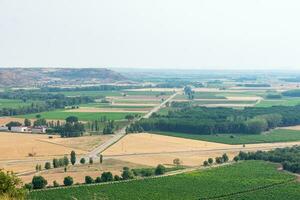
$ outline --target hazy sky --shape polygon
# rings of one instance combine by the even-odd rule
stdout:
[[[0,0],[0,66],[41,66],[110,67],[130,67],[224,69],[300,69],[300,0],[294,0],[104,0]]]

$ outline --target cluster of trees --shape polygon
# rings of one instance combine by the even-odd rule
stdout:
[[[218,157],[215,158],[215,162],[216,164],[220,164],[227,163],[229,160],[229,158],[225,152],[222,156]],[[209,166],[213,164],[214,162],[213,158],[208,158],[208,160],[205,160],[203,163],[204,166]]]
[[[70,116],[65,119],[66,123],[65,124],[57,123],[54,125],[53,123],[53,126],[50,126],[49,133],[58,133],[62,136],[60,137],[77,137],[82,136],[85,131],[85,127],[83,123],[79,122],[78,117],[74,116]]]
[[[140,125],[137,123],[132,123],[134,124],[130,124],[130,125],[126,127],[125,132],[128,133],[139,133],[144,132],[144,130],[141,125]]]
[[[214,134],[231,133],[257,134],[279,126],[288,126],[300,124],[300,105],[295,106],[275,106],[268,108],[251,107],[240,110],[229,108],[220,108],[192,107],[188,106],[179,108],[169,112],[167,115],[154,114],[148,119],[143,119],[137,122],[133,125],[131,127],[141,128],[146,131],[170,131],[197,134]],[[132,129],[135,131],[138,129]]]
[[[237,84],[237,86],[250,87],[271,87],[271,85],[266,83],[247,83],[245,84]]]
[[[52,110],[65,108],[67,106],[72,106],[81,104],[94,102],[94,98],[84,96],[76,97],[67,97],[61,94],[57,94],[45,93],[29,91],[21,90],[6,92],[0,92],[0,98],[5,99],[19,99],[25,102],[30,101],[40,101],[38,102],[33,102],[28,106],[23,106],[15,108],[0,108],[0,116],[6,116],[21,115],[26,114],[43,112]]]
[[[248,153],[244,152],[240,152],[239,155],[234,158],[234,160],[260,160],[269,161],[277,163],[281,163],[283,167],[283,169],[294,173],[300,173],[300,146],[293,146],[295,147],[278,148],[274,150],[269,151],[265,151],[249,152]]]
[[[192,86],[185,86],[184,89],[184,93],[188,98],[189,99],[191,100],[194,99],[194,92],[191,87]]]
[[[114,120],[109,120],[105,126],[103,130],[103,134],[113,134],[114,133],[115,125]]]

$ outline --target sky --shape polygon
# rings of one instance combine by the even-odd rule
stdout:
[[[135,0],[0,0],[0,67],[80,67],[139,68],[154,68],[165,69],[169,68],[184,69],[229,69],[300,70],[300,28],[299,24],[300,14],[300,0],[294,0]]]

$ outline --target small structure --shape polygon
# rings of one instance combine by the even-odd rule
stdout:
[[[28,131],[28,127],[22,126],[19,126],[15,127],[11,127],[11,131],[14,132],[27,132]]]
[[[32,133],[46,133],[47,128],[43,126],[39,126],[37,127],[32,127],[31,130]]]
[[[8,127],[4,126],[0,126],[0,131],[8,131],[9,130]]]

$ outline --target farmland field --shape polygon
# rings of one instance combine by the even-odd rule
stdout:
[[[137,199],[198,199],[224,197],[231,199],[240,199],[235,195],[238,193],[246,194],[254,191],[265,190],[269,190],[276,193],[276,185],[280,186],[282,193],[278,196],[273,196],[272,199],[283,199],[280,197],[290,197],[290,199],[299,199],[300,195],[298,191],[300,190],[300,184],[296,184],[294,176],[286,173],[278,172],[275,164],[268,163],[261,161],[248,161],[206,170],[201,170],[173,176],[150,179],[136,180],[129,182],[104,185],[97,185],[66,188],[51,190],[36,191],[30,193],[29,199],[70,199],[70,197],[77,199],[92,199],[96,196],[99,199],[128,199],[132,200]],[[289,192],[289,196],[285,196],[286,192]]]
[[[16,117],[23,118],[36,118],[34,117],[38,114],[40,114],[42,118],[48,119],[59,120],[63,120],[70,116],[76,116],[81,121],[87,121],[100,119],[101,117],[106,116],[108,120],[120,120],[124,119],[126,115],[131,114],[137,114],[135,113],[124,113],[120,112],[110,113],[102,113],[78,112],[66,112],[63,110],[59,110],[55,111],[52,111],[39,113],[24,115],[20,115]]]
[[[29,101],[25,102],[21,100],[7,99],[0,99],[0,109],[3,108],[17,108],[19,107],[31,105],[32,102],[38,102],[36,101]]]
[[[255,134],[251,135],[247,134],[228,134],[206,135],[200,135],[183,133],[169,132],[155,132],[156,134],[160,134],[170,136],[199,140],[228,144],[243,144],[266,143],[285,142],[300,141],[300,131],[295,130],[281,129],[277,129],[263,134]]]
[[[284,99],[274,100],[264,100],[257,104],[256,106],[259,107],[264,107],[279,106],[279,105],[286,106],[294,106],[300,104],[300,98],[282,98]]]

